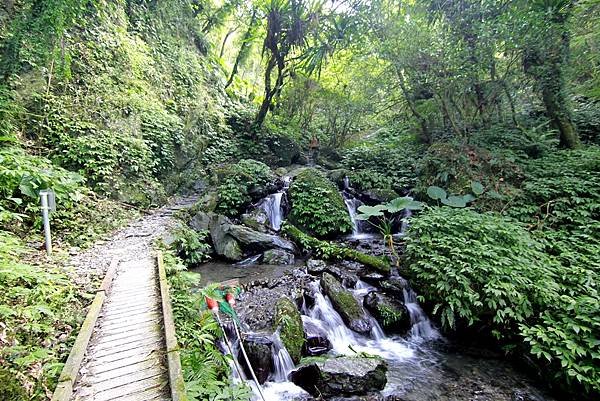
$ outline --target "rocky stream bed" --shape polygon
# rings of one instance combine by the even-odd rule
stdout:
[[[288,209],[286,193],[290,180],[286,178],[275,193],[268,195],[236,220],[211,212],[199,212],[191,218],[190,227],[209,233],[215,250],[223,260],[201,265],[191,270],[201,275],[201,285],[234,280],[242,289],[236,306],[243,333],[243,345],[267,401],[286,400],[352,400],[427,401],[431,400],[538,401],[555,399],[536,387],[529,377],[519,372],[499,354],[486,350],[465,348],[443,337],[419,305],[415,292],[397,269],[383,271],[356,260],[339,259],[335,262],[320,260],[301,250],[298,244],[278,233]],[[354,217],[362,201],[356,197],[345,179],[340,190],[354,227],[352,235],[338,240],[341,245],[374,257],[386,251],[382,239],[373,233],[365,232],[364,227]],[[235,376],[253,386],[256,400],[261,398],[240,351],[240,344],[234,343],[234,353],[244,372]],[[405,228],[404,221],[396,226],[401,237]],[[238,338],[230,326],[228,338]]]

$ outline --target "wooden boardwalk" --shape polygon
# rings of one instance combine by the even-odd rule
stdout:
[[[156,261],[148,257],[143,259],[124,261],[119,264],[97,322],[73,388],[72,401],[171,401],[171,394],[166,357],[166,348],[160,292]]]

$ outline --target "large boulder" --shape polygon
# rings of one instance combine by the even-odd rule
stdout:
[[[232,224],[230,220],[225,216],[213,214],[210,219],[209,224],[209,229],[214,248],[216,253],[232,261],[239,261],[243,259],[243,253],[237,240],[232,236],[228,232]]]
[[[260,209],[261,208],[256,208],[250,212],[242,215],[241,218],[243,224],[256,230],[262,232],[267,232],[267,228],[269,227],[269,220],[267,215],[264,210]]]
[[[305,334],[306,335],[305,354],[311,356],[318,356],[327,353],[332,347],[325,330],[316,322],[308,316],[302,316],[302,320]]]
[[[278,236],[260,232],[241,225],[230,224],[226,226],[226,233],[237,240],[250,250],[266,250],[276,248],[284,249],[291,252],[295,252],[295,245],[290,241],[282,238]]]
[[[335,309],[340,315],[349,328],[359,333],[369,333],[372,328],[371,322],[362,306],[354,297],[351,292],[345,289],[335,277],[328,273],[324,273],[321,279],[321,285],[324,291],[329,297]]]
[[[374,291],[371,291],[364,297],[363,304],[366,309],[376,318],[386,332],[393,333],[404,333],[410,329],[411,324],[410,319],[410,315],[405,305]]]
[[[273,249],[263,252],[263,264],[272,265],[290,265],[294,264],[295,260],[294,254],[285,250],[281,249]]]
[[[189,224],[191,228],[198,232],[208,231],[210,227],[210,223],[211,219],[214,214],[210,212],[206,212],[200,211],[193,216],[190,221]]]
[[[271,335],[253,333],[249,333],[244,340],[244,347],[253,370],[257,377],[258,381],[262,384],[267,380],[272,369],[273,354],[272,353],[272,342]],[[249,378],[251,374],[241,352],[238,358],[245,371],[246,374]]]
[[[382,390],[387,382],[386,374],[388,366],[384,360],[374,357],[355,357],[343,356],[330,359],[310,358],[298,368],[291,373],[291,380],[296,384],[314,396],[320,395],[325,398],[336,396],[343,396],[362,395]]]
[[[296,305],[288,298],[280,298],[275,305],[275,330],[279,329],[279,333],[282,343],[284,344],[294,363],[299,363],[303,347],[305,342],[305,338],[302,319]]]

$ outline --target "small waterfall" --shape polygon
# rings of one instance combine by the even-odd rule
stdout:
[[[285,194],[289,188],[291,181],[291,177],[287,176],[282,177],[283,182],[283,186],[282,190],[268,196],[261,201],[260,207],[265,213],[269,220],[270,226],[273,230],[278,231],[280,230],[283,218],[284,212],[282,205],[282,199]]]
[[[273,363],[274,370],[271,376],[272,381],[277,382],[284,382],[288,381],[288,375],[295,367],[292,359],[289,353],[281,341],[280,337],[278,332],[274,332],[272,339],[273,341],[272,345]]]
[[[308,314],[314,324],[316,324],[323,328],[327,333],[328,338],[335,352],[339,354],[347,354],[352,346],[358,345],[354,332],[347,327],[338,313],[333,307],[329,299],[325,298],[321,291],[319,284],[315,282],[311,284],[314,291],[315,303],[313,307]]]
[[[347,177],[346,175],[343,179],[344,190],[349,190],[350,188],[350,183],[348,175]]]
[[[409,313],[411,321],[411,328],[410,335],[415,339],[433,339],[439,337],[439,333],[433,328],[430,321],[418,303],[415,292],[409,288],[404,288],[403,293],[406,307]]]
[[[280,229],[282,221],[282,214],[281,201],[283,196],[283,192],[277,192],[277,193],[270,195],[263,200],[260,207],[266,214],[269,220],[270,226],[273,229],[277,231]]]
[[[364,222],[356,219],[357,211],[358,207],[362,206],[363,204],[361,201],[353,196],[350,191],[351,189],[349,179],[346,175],[343,181],[344,188],[342,192],[342,196],[350,217],[351,222],[353,227],[352,238],[358,239],[362,238],[369,237],[369,235],[364,233]]]
[[[404,209],[404,212],[401,224],[400,230],[398,234],[398,235],[403,236],[405,236],[408,229],[408,220],[412,215],[412,213],[410,209]]]
[[[262,254],[258,254],[249,257],[239,262],[235,263],[236,266],[249,266],[257,264],[258,260],[262,257]]]

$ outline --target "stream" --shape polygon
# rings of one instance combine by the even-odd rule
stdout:
[[[273,332],[275,303],[282,298],[288,298],[297,306],[308,343],[302,354],[332,357],[347,355],[363,358],[367,355],[375,355],[383,359],[387,368],[384,385],[378,391],[369,390],[362,394],[356,392],[342,396],[329,396],[324,399],[346,400],[427,401],[439,400],[530,401],[555,400],[534,386],[528,377],[519,372],[499,355],[486,350],[465,348],[444,338],[419,305],[415,291],[395,270],[389,278],[368,271],[363,265],[351,262],[328,263],[314,259],[297,260],[291,265],[262,265],[258,254],[235,264],[217,261],[204,264],[191,270],[201,275],[200,285],[235,280],[243,290],[236,307],[245,339],[244,343],[258,377],[262,377],[262,390],[266,401],[305,401],[317,399],[292,381],[298,369],[281,340],[277,331]],[[359,332],[351,329],[323,287],[324,273],[330,274],[354,297],[359,305],[364,305],[368,296],[375,295],[396,299],[407,315],[407,325],[401,332],[386,332],[365,307],[364,313],[369,329]],[[361,201],[354,197],[349,181],[345,180],[342,193],[354,227],[353,234],[346,239],[347,243],[364,249],[381,247],[381,238],[376,234],[365,232],[362,223],[354,218]],[[285,217],[282,201],[291,180],[286,179],[283,189],[267,197],[257,205],[267,216],[271,231],[278,232]],[[240,354],[240,345],[236,340],[233,355],[246,370],[241,376],[235,372],[235,377],[248,383],[254,390],[254,400],[262,400],[258,390],[248,374],[247,365]],[[398,234],[401,238],[407,229],[408,210],[404,215]],[[352,373],[353,366],[346,366],[347,371]]]

